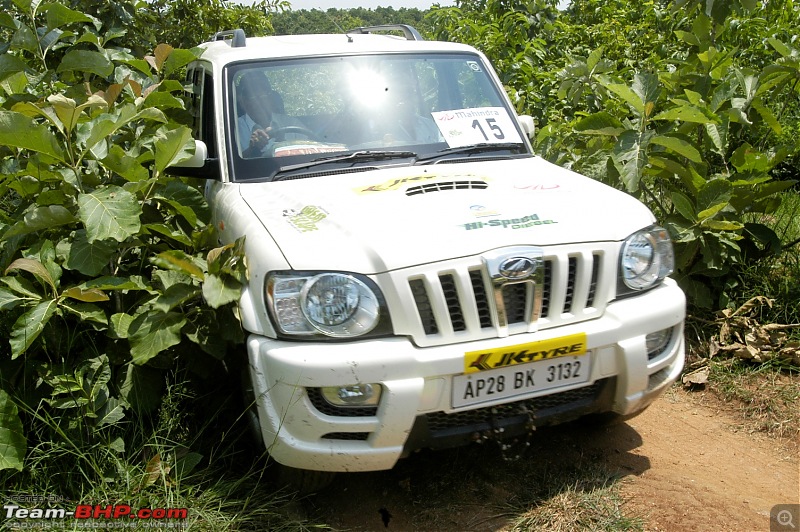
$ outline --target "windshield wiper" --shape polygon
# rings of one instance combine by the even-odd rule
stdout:
[[[297,170],[307,169],[326,164],[348,162],[353,163],[367,161],[374,161],[403,158],[415,158],[418,153],[411,151],[385,150],[362,150],[340,155],[322,157],[306,162],[290,165],[280,167],[271,181],[278,181],[287,176],[282,176],[279,174],[290,173]]]
[[[480,153],[498,150],[508,150],[518,148],[524,148],[524,144],[511,142],[503,143],[480,143],[472,145],[449,148],[417,157],[417,162],[423,162],[454,154],[471,154]]]

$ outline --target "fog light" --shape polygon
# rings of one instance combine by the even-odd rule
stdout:
[[[670,342],[672,334],[672,328],[662,330],[646,335],[646,346],[648,357],[648,361],[662,354],[664,350]]]
[[[381,396],[381,388],[379,384],[358,384],[354,385],[333,387],[325,387],[321,388],[322,395],[329,404],[336,406],[373,406],[378,404]]]

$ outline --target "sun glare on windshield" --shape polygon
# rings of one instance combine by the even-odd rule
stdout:
[[[370,69],[354,69],[351,76],[348,77],[348,82],[350,93],[358,96],[358,102],[363,108],[372,110],[377,109],[383,106],[386,100],[388,87],[386,78],[382,75]]]

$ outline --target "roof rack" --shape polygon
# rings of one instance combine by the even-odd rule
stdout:
[[[229,30],[217,32],[212,36],[211,41],[231,40],[231,48],[246,47],[246,35],[243,29],[239,29]]]
[[[368,34],[377,31],[402,31],[406,40],[423,41],[424,39],[418,31],[413,27],[407,24],[387,24],[385,25],[381,25],[361,27],[356,28],[347,32],[348,33]]]

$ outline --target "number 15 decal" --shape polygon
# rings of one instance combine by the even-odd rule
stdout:
[[[523,143],[512,117],[504,107],[483,107],[476,108],[435,112],[431,114],[449,147],[458,147],[484,143]]]
[[[493,118],[486,118],[485,122],[493,133],[495,139],[501,140],[505,139],[505,135],[502,130],[500,126],[497,124],[497,120]],[[472,128],[478,130],[486,141],[490,140],[481,124],[480,120],[477,119],[472,122]]]

